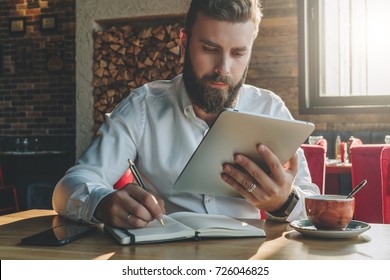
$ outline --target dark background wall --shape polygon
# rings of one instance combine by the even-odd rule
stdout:
[[[43,190],[50,197],[50,193],[55,181],[61,177],[74,161],[75,137],[75,0],[0,0],[0,163],[3,167],[6,183],[17,184],[20,205],[23,210],[27,207],[27,194],[29,186],[35,183],[50,187]],[[30,154],[7,154],[6,151],[57,151],[58,153],[46,154],[42,153]],[[29,145],[17,147],[16,142],[18,138],[21,143],[27,138]],[[50,198],[45,202],[50,208]],[[39,144],[34,144],[36,138]]]
[[[75,48],[75,0],[34,1],[16,0],[0,0],[0,44],[2,48],[2,64],[0,68],[0,137],[51,136],[67,136],[74,137],[75,131]],[[49,17],[49,22],[53,17],[56,21],[56,25],[52,28],[41,29],[41,16]],[[10,30],[11,23],[21,19],[25,19],[25,25],[19,33]]]

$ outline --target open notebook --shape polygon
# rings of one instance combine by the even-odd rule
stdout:
[[[125,229],[105,227],[107,231],[111,233],[118,242],[123,245],[131,244],[154,243],[163,242],[186,239],[199,239],[203,237],[211,237],[215,238],[220,237],[265,237],[265,232],[261,229],[229,217],[221,215],[202,214],[189,212],[177,212],[163,217],[165,225],[164,228],[156,219],[144,228],[134,229]]]

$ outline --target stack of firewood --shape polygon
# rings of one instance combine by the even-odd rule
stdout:
[[[116,104],[129,94],[134,89],[150,81],[161,79],[170,79],[182,72],[183,57],[180,52],[180,40],[179,36],[182,25],[176,22],[176,23],[165,24],[156,26],[140,27],[129,25],[120,27],[114,26],[104,31],[98,31],[94,33],[94,59],[93,70],[94,76],[93,80],[94,92],[94,131],[96,132],[100,126],[104,121],[104,114],[112,111]]]

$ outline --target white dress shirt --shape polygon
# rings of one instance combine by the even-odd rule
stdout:
[[[245,199],[188,193],[176,192],[173,188],[174,182],[208,130],[209,126],[195,115],[192,105],[184,86],[182,74],[169,81],[157,81],[149,83],[135,90],[117,106],[111,114],[107,114],[105,123],[100,128],[99,135],[77,162],[75,166],[71,167],[57,185],[53,195],[53,207],[59,214],[74,220],[88,222],[97,222],[93,217],[96,206],[102,198],[114,191],[113,185],[125,172],[128,167],[128,158],[133,159],[142,175],[148,189],[158,194],[165,202],[166,212],[187,211],[214,214],[222,214],[238,218],[260,218],[260,212]],[[270,115],[286,119],[293,118],[281,99],[272,92],[244,84],[240,90],[238,101],[234,109],[247,112]],[[320,193],[318,187],[312,183],[303,151],[299,148],[299,170],[294,185],[299,197]],[[286,220],[290,221],[307,217],[304,210],[303,199],[299,199],[298,203]]]

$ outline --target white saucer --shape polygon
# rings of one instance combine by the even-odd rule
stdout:
[[[371,228],[369,224],[360,221],[352,220],[347,227],[343,230],[319,230],[314,227],[309,220],[300,220],[289,223],[291,224],[289,225],[299,232],[304,235],[322,238],[349,238],[357,236]]]

